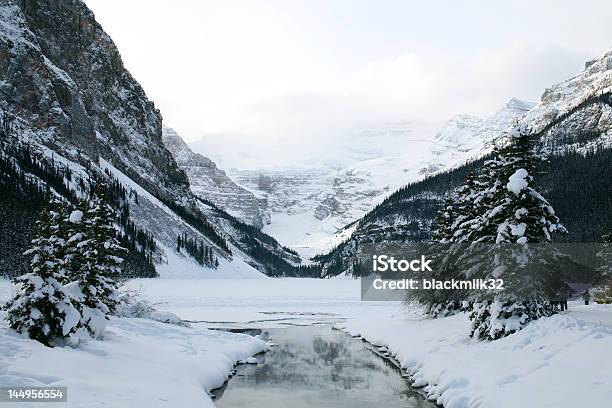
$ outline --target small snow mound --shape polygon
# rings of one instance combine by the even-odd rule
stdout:
[[[527,170],[523,169],[518,169],[513,175],[509,177],[509,181],[506,186],[508,190],[518,195],[523,190],[528,187],[528,183],[526,179],[528,175]]]
[[[527,224],[525,223],[521,223],[517,225],[509,225],[511,232],[512,235],[520,237],[524,236],[525,232],[526,232]]]
[[[83,218],[83,212],[79,210],[75,210],[74,212],[73,210],[69,217],[69,221],[76,224],[81,222]]]
[[[258,360],[254,357],[250,357],[245,360],[246,365],[247,364],[258,364]]]

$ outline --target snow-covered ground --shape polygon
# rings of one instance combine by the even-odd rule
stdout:
[[[209,326],[262,327],[266,328],[320,322],[339,321],[337,325],[378,345],[387,346],[405,368],[413,374],[417,385],[423,386],[433,399],[449,408],[558,407],[608,407],[612,385],[612,306],[596,305],[585,306],[570,302],[569,313],[533,322],[523,331],[494,342],[479,342],[469,338],[469,322],[465,314],[434,320],[421,318],[417,312],[408,310],[396,302],[360,302],[360,282],[352,279],[315,280],[309,279],[265,279],[261,280],[222,280],[208,281],[138,280],[130,283],[142,289],[153,301],[161,302],[160,308],[172,311],[190,320],[207,321]]]
[[[484,408],[549,407],[553,408],[598,407],[610,406],[612,391],[612,305],[581,306],[576,301],[566,314],[543,319],[530,324],[524,330],[503,339],[492,342],[478,342],[469,338],[469,322],[465,314],[442,319],[422,319],[416,313],[407,311],[384,317],[368,317],[347,321],[346,330],[354,335],[358,334],[374,344],[388,347],[403,367],[412,375],[415,385],[422,386],[432,400],[448,408]]]
[[[103,401],[113,407],[134,406],[212,406],[204,391],[222,383],[234,362],[264,349],[267,345],[251,337],[207,330],[206,327],[252,327],[267,328],[330,322],[377,345],[387,346],[419,386],[423,386],[432,398],[450,408],[556,407],[608,407],[612,386],[612,306],[570,304],[569,313],[536,321],[518,333],[494,342],[478,342],[469,338],[469,323],[465,314],[442,319],[425,319],[396,302],[360,302],[360,281],[338,278],[327,280],[303,279],[145,279],[129,281],[129,287],[139,290],[161,310],[169,311],[193,322],[190,329],[141,319],[112,318],[105,341],[92,341],[76,349],[49,349],[8,331],[4,322],[0,324],[0,384],[41,384],[68,385],[71,406],[102,406]],[[0,301],[10,294],[7,281],[0,281]]]
[[[315,279],[285,278],[279,279],[265,278],[263,279],[215,279],[214,281],[202,279],[139,279],[129,281],[129,286],[157,304],[157,308],[175,313],[186,320],[202,322],[198,324],[210,327],[254,327],[263,328],[280,327],[293,324],[312,324],[313,322],[332,321],[368,314],[391,313],[398,310],[400,306],[398,302],[361,302],[360,297],[360,281],[353,279],[331,279],[327,280]]]
[[[0,312],[0,386],[66,386],[68,390],[68,407],[114,407],[215,407],[206,392],[221,386],[237,361],[242,360],[267,349],[266,343],[251,336],[210,330],[198,327],[185,327],[136,318],[111,318],[103,341],[91,340],[74,348],[48,348],[35,341],[26,338],[8,329],[4,312]],[[10,286],[7,280],[0,280],[0,303],[4,302],[10,294]],[[19,407],[39,407],[45,404],[18,403]]]

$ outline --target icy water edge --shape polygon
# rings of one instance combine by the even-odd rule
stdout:
[[[436,406],[411,387],[409,381],[401,376],[401,371],[378,352],[374,346],[336,330],[332,330],[331,325],[314,325],[262,330],[260,335],[276,344],[268,353],[257,355],[258,365],[238,365],[236,374],[223,387],[212,392],[218,408],[287,408],[317,407],[352,408],[371,407],[400,408],[432,408]]]

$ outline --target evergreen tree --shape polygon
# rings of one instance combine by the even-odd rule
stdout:
[[[116,238],[115,219],[115,212],[106,199],[103,186],[99,184],[91,201],[84,203],[85,207],[82,211],[76,211],[71,214],[71,220],[74,225],[71,253],[72,258],[70,258],[72,279],[76,281],[81,293],[81,306],[82,324],[93,337],[99,337],[104,330],[109,314],[115,310],[119,302],[118,287],[121,274],[121,266],[125,249],[120,246]]]
[[[601,245],[600,249],[597,254],[599,265],[598,271],[601,276],[601,280],[608,283],[608,284],[612,283],[612,232],[603,236],[602,237],[603,244]],[[612,291],[612,285],[610,285],[611,289]]]
[[[214,255],[213,249],[209,246],[204,244],[203,240],[198,240],[188,237],[186,233],[177,237],[177,252],[180,252],[183,247],[189,255],[193,257],[195,261],[202,266],[213,268],[217,268],[218,264]]]
[[[480,214],[480,207],[478,204],[478,199],[481,192],[474,172],[470,172],[467,176],[464,184],[455,191],[454,196],[454,218],[451,226],[449,242],[466,242],[471,241],[474,233],[476,221]]]
[[[32,247],[23,254],[31,257],[31,272],[13,279],[18,291],[5,307],[8,313],[8,319],[10,327],[48,346],[53,346],[65,339],[72,337],[78,330],[81,316],[77,308],[77,301],[65,285],[67,278],[63,260],[64,254],[65,240],[62,236],[63,222],[61,211],[65,208],[58,202],[54,201],[52,211],[48,207],[44,208],[37,223],[37,236],[32,242]]]
[[[432,236],[433,243],[427,250],[427,258],[435,261],[436,269],[431,277],[439,281],[455,279],[460,280],[466,278],[465,273],[471,266],[473,259],[465,254],[466,243],[475,239],[476,229],[479,220],[482,215],[482,206],[479,200],[482,194],[482,186],[475,173],[472,171],[467,174],[464,184],[456,189],[446,198],[444,207],[437,214],[433,227],[435,232]],[[426,312],[433,317],[443,317],[464,310],[469,307],[468,294],[466,290],[432,290],[409,291],[409,299],[425,307]]]
[[[481,270],[489,272],[487,278],[503,278],[509,290],[492,294],[477,294],[477,302],[471,315],[473,335],[483,339],[496,339],[514,332],[530,321],[552,313],[549,289],[561,285],[550,272],[552,257],[559,255],[548,250],[546,246],[530,246],[529,244],[551,243],[551,234],[565,232],[551,205],[534,187],[534,176],[542,159],[535,151],[535,141],[527,130],[518,125],[505,134],[505,146],[497,150],[494,159],[487,162],[483,173],[483,188],[479,195],[485,212],[472,222],[478,232],[472,236],[478,242],[487,242],[495,244],[491,247],[493,255],[472,258],[481,262]]]

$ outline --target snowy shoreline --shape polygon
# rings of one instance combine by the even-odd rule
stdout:
[[[215,407],[207,392],[223,385],[238,362],[268,349],[267,343],[248,335],[211,330],[195,327],[186,327],[139,318],[112,317],[108,324],[103,340],[90,340],[76,348],[66,347],[48,348],[9,329],[5,318],[6,312],[0,312],[0,386],[66,386],[68,390],[68,407],[165,407],[169,406],[192,407]],[[0,279],[0,304],[5,301],[10,291],[8,281]],[[24,407],[41,405],[37,404],[20,403]]]
[[[558,315],[533,322],[521,331],[506,338],[491,342],[479,342],[469,338],[469,322],[466,315],[462,314],[442,319],[421,319],[417,312],[406,311],[400,315],[350,320],[337,327],[374,345],[388,349],[388,357],[397,360],[412,382],[413,387],[420,388],[428,399],[446,408],[489,407],[497,408],[527,406],[549,407],[606,406],[612,386],[612,365],[608,364],[612,351],[612,307],[604,305],[580,306],[576,303],[571,307],[569,315]]]

